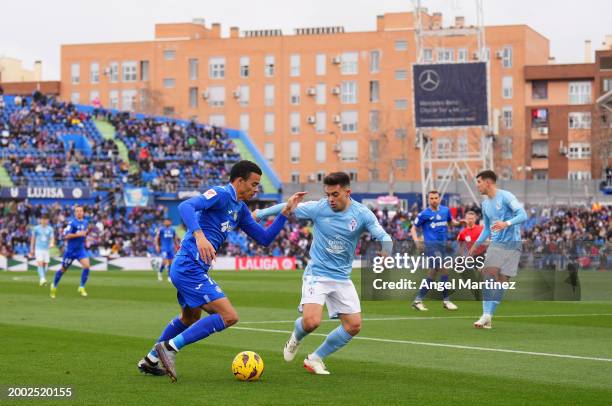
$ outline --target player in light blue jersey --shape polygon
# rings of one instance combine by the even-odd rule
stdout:
[[[245,202],[253,197],[259,187],[262,171],[254,162],[243,160],[234,165],[230,172],[230,183],[224,186],[217,186],[209,189],[201,195],[189,199],[181,203],[178,208],[182,219],[187,227],[187,231],[170,269],[171,281],[177,290],[177,298],[182,313],[168,324],[152,350],[137,365],[141,372],[154,375],[168,375],[174,383],[177,379],[175,364],[176,355],[183,347],[201,340],[216,332],[220,332],[238,322],[238,314],[223,291],[209,275],[216,253],[232,230],[239,228],[262,245],[269,245],[283,228],[286,218],[303,198],[304,193],[296,193],[287,201],[287,206],[269,227],[265,229],[255,222]],[[202,310],[206,311],[209,315],[200,319]]]
[[[159,282],[163,280],[163,270],[167,267],[169,273],[172,261],[174,257],[175,249],[180,244],[180,240],[176,234],[176,230],[172,227],[172,223],[170,219],[164,219],[164,227],[159,229],[155,238],[156,250],[162,257],[162,263],[157,273]],[[168,274],[168,281],[171,282],[170,277]]]
[[[444,269],[441,265],[444,261],[445,257],[451,253],[447,243],[449,223],[455,226],[462,224],[463,220],[457,221],[451,217],[450,209],[446,206],[440,204],[441,200],[440,193],[436,190],[432,190],[427,193],[429,206],[419,213],[411,229],[411,235],[416,244],[424,246],[424,253],[427,260],[429,269],[425,281],[427,285],[420,288],[412,305],[413,308],[420,311],[428,311],[423,302],[431,284],[435,280],[439,272],[440,276],[440,283],[446,283],[449,278],[448,270]],[[443,308],[450,310],[457,310],[457,306],[450,301],[448,289],[443,289]],[[422,230],[422,241],[417,234],[417,227]]]
[[[361,309],[358,295],[350,278],[356,246],[363,231],[369,231],[375,240],[384,241],[384,251],[390,255],[392,247],[391,238],[380,225],[371,210],[351,198],[350,179],[346,173],[336,172],[325,177],[323,182],[326,199],[299,204],[294,213],[300,219],[309,219],[314,223],[313,240],[310,250],[311,259],[304,272],[300,308],[303,315],[296,320],[294,330],[284,348],[284,357],[286,361],[291,361],[295,358],[300,341],[318,327],[322,319],[323,306],[326,304],[330,318],[340,318],[341,324],[328,335],[323,344],[305,358],[304,366],[309,372],[319,374],[329,374],[323,359],[346,345],[361,329]],[[284,205],[280,204],[255,212],[255,216],[260,219],[279,212],[283,209]]]
[[[478,190],[481,194],[486,196],[482,204],[482,210],[484,223],[483,230],[476,242],[469,251],[468,256],[473,255],[479,245],[483,243],[490,237],[490,242],[483,267],[484,279],[489,282],[506,282],[517,275],[522,246],[520,224],[527,220],[527,214],[522,205],[513,194],[505,190],[497,189],[496,185],[497,175],[492,171],[486,170],[479,173],[476,178]],[[492,317],[504,294],[504,289],[487,289],[483,289],[483,314],[473,327],[489,329],[492,327]]]
[[[81,280],[78,290],[79,294],[84,297],[88,295],[85,289],[85,285],[88,279],[90,268],[89,256],[86,249],[85,241],[89,226],[88,222],[84,217],[84,208],[81,206],[75,206],[74,211],[74,216],[66,227],[63,232],[63,237],[66,242],[65,245],[61,268],[56,272],[53,283],[51,284],[50,295],[52,299],[56,298],[57,287],[63,275],[69,268],[75,259],[79,261],[82,267]]]
[[[50,260],[49,249],[55,245],[54,234],[53,228],[49,224],[49,218],[43,214],[39,220],[39,224],[34,227],[32,231],[30,250],[30,256],[34,256],[37,263],[37,270],[39,277],[39,285],[43,286],[47,283],[46,278],[46,274]]]

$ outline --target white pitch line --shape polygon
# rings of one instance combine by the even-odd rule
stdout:
[[[363,318],[362,321],[391,321],[414,320],[426,320],[449,319],[467,319],[478,318],[477,314],[472,316],[420,316],[393,317],[371,318]],[[494,318],[534,318],[557,317],[582,317],[605,316],[612,316],[612,313],[592,313],[590,314],[541,314],[519,315],[498,315]],[[240,321],[240,324],[263,324],[286,323],[294,323],[295,319],[293,320],[277,320],[255,321]],[[336,322],[339,320],[333,319],[325,319],[320,322]]]
[[[372,341],[399,344],[404,344],[448,348],[470,350],[507,353],[515,354],[541,356],[559,358],[597,361],[604,362],[612,362],[612,358],[606,358],[579,356],[573,355],[538,352],[493,348],[437,343],[402,340],[365,337],[357,336],[353,338],[357,340]],[[265,329],[246,327],[232,327],[232,329],[261,332],[290,334],[293,332],[288,330]],[[325,337],[328,336],[326,334],[312,333],[310,335]]]

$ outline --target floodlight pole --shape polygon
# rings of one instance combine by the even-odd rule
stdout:
[[[487,62],[486,72],[487,88],[488,122],[486,127],[472,127],[478,134],[471,138],[480,144],[476,151],[469,152],[470,139],[469,129],[465,127],[444,128],[444,130],[456,134],[460,131],[466,134],[468,150],[462,153],[456,152],[454,147],[452,153],[441,156],[434,152],[433,141],[429,130],[416,127],[416,105],[415,110],[416,145],[420,152],[420,171],[422,190],[422,206],[427,207],[426,195],[429,190],[437,189],[443,197],[450,184],[452,178],[455,173],[465,186],[475,204],[479,202],[473,183],[474,174],[470,165],[478,162],[483,169],[493,169],[493,148],[491,99],[490,94],[490,62],[486,57],[486,50],[483,5],[483,0],[475,0],[476,8],[476,27],[460,27],[442,28],[434,30],[424,30],[422,25],[421,10],[421,0],[413,0],[414,10],[416,16],[415,39],[417,64],[424,64],[424,39],[434,37],[461,36],[476,36],[478,50],[475,54],[473,59]],[[446,169],[444,178],[436,184],[434,169],[434,163],[436,168]]]

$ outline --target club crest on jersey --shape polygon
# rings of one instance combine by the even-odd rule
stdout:
[[[436,220],[440,220],[441,218],[439,214],[435,216]]]
[[[208,200],[217,195],[217,193],[214,189],[210,189],[203,193],[203,196]]]
[[[357,221],[354,217],[350,222],[348,226],[351,232],[356,230],[357,226]]]
[[[496,202],[496,208],[497,210],[501,210],[502,208],[502,203],[500,202]]]

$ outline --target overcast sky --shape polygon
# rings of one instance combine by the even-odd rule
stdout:
[[[61,44],[153,40],[155,22],[186,22],[198,17],[205,19],[207,26],[216,21],[222,24],[223,33],[227,34],[230,26],[239,26],[241,30],[272,28],[281,28],[285,34],[291,34],[298,27],[343,25],[347,31],[375,30],[376,16],[387,12],[409,11],[412,7],[412,0],[172,0],[106,0],[94,1],[55,0],[51,1],[12,0],[3,2],[0,14],[0,55],[22,59],[26,68],[31,69],[35,60],[43,60],[43,79],[48,80],[59,80],[59,57]],[[594,49],[599,48],[606,34],[612,34],[612,0],[584,0],[576,2],[553,0],[484,0],[485,25],[527,24],[551,40],[551,54],[560,62],[582,62],[584,58],[584,39],[591,39]],[[427,7],[429,12],[440,11],[444,13],[444,25],[451,24],[455,15],[465,15],[468,24],[475,23],[475,0],[422,0],[422,6]]]

